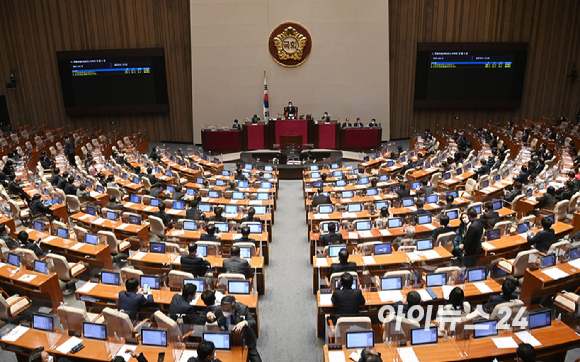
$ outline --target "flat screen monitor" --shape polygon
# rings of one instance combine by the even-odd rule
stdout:
[[[140,284],[141,288],[145,289],[146,285],[147,287],[153,290],[159,290],[160,288],[160,277],[156,276],[148,275],[142,275],[140,279]]]
[[[214,224],[216,228],[216,232],[219,233],[228,233],[229,231],[229,223],[219,222],[214,223]]]
[[[487,188],[489,185],[489,180],[486,180],[482,181],[482,188]]]
[[[140,180],[139,177],[134,177],[133,179],[133,183],[135,184],[139,184]]]
[[[110,271],[106,271],[104,270],[102,271],[101,272],[101,282],[102,284],[113,285],[118,286],[120,282],[120,278],[119,273]]]
[[[332,258],[337,257],[341,249],[346,249],[346,246],[344,245],[338,245],[336,246],[329,246],[328,249],[329,256]]]
[[[374,244],[374,255],[380,255],[391,254],[392,252],[392,247],[391,243],[382,243],[378,244]]]
[[[264,201],[265,201],[269,200],[269,193],[257,193],[257,200]]]
[[[106,216],[107,219],[110,220],[116,220],[117,218],[117,213],[112,211],[107,211]]]
[[[336,178],[342,177],[342,171],[340,170],[335,170],[337,171],[333,171],[333,177],[338,177]]]
[[[195,194],[195,189],[193,188],[187,188],[186,190],[186,194],[190,196],[196,195]]]
[[[208,196],[211,198],[219,198],[219,193],[220,192],[216,191],[213,190],[208,192]]]
[[[361,212],[362,210],[362,204],[360,203],[349,203],[347,206],[347,208],[348,212],[352,212],[356,213],[357,212]]]
[[[266,171],[272,171],[274,170],[273,166],[265,166],[264,169]]]
[[[544,216],[544,217],[552,222],[552,224],[554,223],[555,219],[553,214],[551,215]]]
[[[497,319],[487,320],[488,319],[477,320],[473,321],[474,329],[474,339],[480,338],[489,337],[498,335],[497,325],[498,321]]]
[[[150,245],[150,252],[152,253],[156,253],[165,254],[165,243],[159,242],[150,242],[149,247]]]
[[[199,184],[203,184],[204,182],[204,178],[199,178],[199,176],[196,180],[196,183]]]
[[[449,217],[450,220],[454,220],[459,218],[459,212],[456,210],[450,210],[445,212],[445,215]]]
[[[86,213],[93,216],[96,216],[96,208],[91,206],[87,206],[86,209]]]
[[[405,163],[406,159],[406,157],[404,156],[400,158],[400,162],[403,163]]]
[[[193,231],[197,230],[197,223],[193,221],[184,221],[183,224],[183,229],[189,231]]]
[[[501,236],[501,229],[490,229],[486,231],[487,240],[489,241],[498,240]]]
[[[446,285],[446,277],[447,277],[446,273],[431,273],[426,275],[426,286],[429,287],[436,287]]]
[[[333,211],[333,205],[319,205],[318,208],[318,213],[323,214],[331,214]]]
[[[273,188],[272,187],[272,183],[270,182],[261,182],[260,184],[260,188],[267,189]]]
[[[528,326],[529,330],[532,330],[545,327],[551,326],[551,311],[548,309],[541,309],[535,310],[530,312],[528,316]]]
[[[244,195],[243,192],[233,192],[232,195],[232,199],[237,200],[242,200],[244,199]]]
[[[166,176],[168,177],[172,177],[172,171],[168,170],[166,172]]]
[[[541,259],[541,267],[542,269],[551,267],[555,265],[556,265],[556,254],[547,254],[549,255],[542,256]]]
[[[389,218],[387,224],[387,228],[391,229],[392,228],[398,228],[403,226],[402,218]]]
[[[141,203],[141,198],[139,196],[135,195],[131,195],[130,197],[130,201],[133,203]]]
[[[334,163],[331,165],[331,169],[336,169],[340,168],[340,165],[336,163]]]
[[[251,253],[252,248],[250,247],[240,247],[240,256],[245,259],[250,259],[252,256],[252,251]]]
[[[375,188],[368,188],[366,191],[366,196],[374,196],[378,194],[378,190]]]
[[[180,210],[184,210],[185,206],[185,202],[183,201],[173,201],[173,209]]]
[[[226,185],[226,181],[222,180],[216,180],[215,182],[216,186],[224,186]]]
[[[402,277],[387,277],[385,278],[381,278],[381,290],[402,290]]]
[[[267,213],[267,206],[254,206],[256,216],[257,215],[266,215]]]
[[[365,220],[363,221],[358,221],[355,223],[355,227],[356,231],[366,231],[371,230],[371,221],[369,220]]]
[[[34,224],[34,229],[41,232],[44,230],[44,223],[40,221],[35,221]]]
[[[241,188],[245,188],[249,187],[249,182],[247,181],[238,181],[238,187]]]
[[[151,199],[150,201],[150,205],[154,207],[158,207],[160,202],[160,200],[158,199]]]
[[[415,203],[413,198],[407,198],[402,200],[402,206],[405,207],[410,207],[414,206]]]
[[[482,209],[481,205],[477,205],[473,206],[473,210],[474,208],[475,210],[479,216],[480,213],[481,214]]]
[[[54,321],[52,316],[42,314],[38,313],[33,313],[32,324],[33,329],[40,330],[48,332],[54,332]]]
[[[351,190],[345,190],[347,191],[342,191],[341,195],[343,199],[344,198],[349,198],[354,197],[354,192]]]
[[[392,167],[394,165],[394,161],[390,160],[391,161],[387,161],[387,167]]]
[[[64,239],[68,239],[69,235],[69,230],[65,228],[58,227],[57,230],[57,236]]]
[[[238,206],[236,205],[225,205],[225,213],[228,214],[238,214]]]
[[[97,234],[94,234],[88,233],[86,234],[85,235],[85,243],[92,245],[97,245],[98,243],[98,238]]]
[[[9,253],[8,256],[8,264],[18,267],[20,267],[20,256],[16,254],[12,253]]]
[[[246,295],[250,294],[251,288],[251,286],[250,281],[230,280],[228,282],[228,294],[237,294]]]
[[[368,347],[374,347],[374,331],[358,331],[356,332],[346,332],[346,349],[362,349]]]
[[[198,246],[196,255],[199,257],[207,257],[207,247],[205,246]]]
[[[343,187],[347,185],[347,181],[345,180],[339,180],[336,182],[336,186],[339,187]]]
[[[314,179],[320,178],[321,175],[320,172],[312,172],[311,174],[311,178]]]
[[[44,261],[36,260],[34,260],[34,270],[35,272],[44,274],[48,274],[48,263]]]
[[[493,208],[494,212],[496,210],[502,209],[503,205],[502,201],[494,201],[493,204]]]
[[[380,175],[379,180],[379,181],[384,182],[388,181],[389,180],[389,176],[387,175]]]
[[[483,281],[487,279],[487,268],[485,267],[480,267],[482,268],[478,268],[468,269],[467,274],[467,281],[470,283],[478,282]]]
[[[462,175],[463,171],[463,169],[461,168],[457,168],[456,173],[457,173],[457,177],[458,176]]]
[[[364,162],[368,162],[370,160],[370,156],[365,156],[363,159]]]
[[[450,195],[454,197],[455,198],[459,197],[458,196],[458,191],[450,191],[446,194],[449,195]]]
[[[245,164],[244,167],[245,170],[251,170],[253,169],[253,165],[251,164]]]
[[[444,180],[449,180],[451,177],[451,173],[449,172],[445,172],[443,175]]]
[[[569,248],[569,259],[571,260],[575,260],[579,258],[580,256],[580,249],[579,247]]]
[[[87,322],[83,322],[83,338],[100,340],[104,341],[107,339],[106,324],[100,324]]]
[[[431,214],[424,214],[422,215],[418,215],[417,220],[417,224],[420,225],[429,224],[432,222],[432,218]]]
[[[437,194],[434,194],[426,196],[426,203],[430,204],[433,203],[437,203],[438,201],[438,196]]]
[[[416,190],[420,188],[421,186],[421,182],[412,182],[411,185],[411,190]]]
[[[375,209],[380,211],[383,207],[389,208],[389,205],[387,201],[378,201],[376,202],[375,203]]]
[[[183,286],[184,286],[188,284],[192,284],[196,286],[196,291],[200,291],[200,292],[204,291],[204,287],[205,281],[202,279],[184,279],[183,282]]]
[[[129,215],[129,224],[137,225],[141,225],[142,221],[142,219],[140,215]]]
[[[213,343],[216,350],[230,350],[232,345],[231,336],[231,332],[212,332],[210,333],[203,333],[203,338],[205,341],[209,341]]]
[[[211,212],[211,204],[204,204],[200,203],[199,205],[198,203],[198,209],[203,212]]]
[[[359,183],[360,185],[364,185],[369,184],[369,179],[368,177],[364,177],[359,179]]]
[[[161,347],[166,348],[167,346],[167,331],[160,329],[151,329],[143,328],[141,331],[141,344],[145,346]]]
[[[426,329],[422,327],[416,328],[411,328],[411,345],[413,346],[430,344],[434,344],[438,343],[437,327],[433,326]]]
[[[122,179],[127,180],[127,173],[122,173],[122,176],[121,174]]]
[[[428,238],[426,239],[421,239],[417,240],[416,244],[417,248],[417,251],[421,251],[434,249],[433,248],[433,240],[432,238]]]
[[[249,227],[251,235],[252,234],[261,234],[262,232],[262,224],[256,224],[250,223],[252,224],[247,224],[248,228]]]

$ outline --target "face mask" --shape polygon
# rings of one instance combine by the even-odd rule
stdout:
[[[232,313],[230,312],[222,312],[224,317],[227,318],[231,317],[232,315]]]
[[[467,224],[469,221],[468,217],[464,217],[463,216],[462,221]]]
[[[46,362],[54,362],[54,360],[53,356],[49,356],[48,361]]]

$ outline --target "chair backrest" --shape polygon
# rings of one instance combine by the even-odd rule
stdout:
[[[569,244],[571,243],[567,240],[563,240],[556,242],[551,245],[547,253],[547,254],[556,253],[557,250],[559,249],[563,249],[562,247],[571,245]],[[567,250],[567,248],[565,249],[566,250]]]
[[[495,229],[499,229],[501,230],[501,234],[506,234],[510,230],[513,225],[511,221],[500,221],[495,224],[493,228]]]
[[[333,273],[330,277],[330,289],[333,290],[335,289],[336,282],[337,280],[340,281],[340,279],[343,273],[341,272],[337,272],[339,273]],[[346,272],[350,274],[353,276],[353,280],[356,280],[358,285],[358,276],[357,272],[351,271]]]
[[[570,201],[566,200],[561,200],[563,201],[560,201],[555,205],[554,210],[555,222],[565,220],[567,216],[568,208]]]
[[[145,177],[143,177],[142,176],[141,181],[143,184],[146,191],[149,192],[151,188],[151,183],[149,179]]]
[[[160,218],[153,216],[149,215],[148,219],[150,222],[150,232],[156,235],[163,237],[165,236],[165,227],[164,223]]]
[[[131,320],[128,314],[113,309],[106,306],[102,311],[103,316],[106,324],[107,324],[107,334],[109,338],[114,338],[115,334],[120,338],[128,339],[133,337],[133,325]]]
[[[21,257],[21,261],[22,265],[32,268],[34,264],[34,260],[38,260],[38,258],[34,252],[32,250],[23,248],[16,248],[13,252]]]
[[[218,289],[227,290],[229,280],[246,280],[245,276],[243,274],[235,273],[221,273],[223,274],[219,274],[217,279]]]
[[[516,316],[519,311],[519,309],[523,307],[525,308],[524,305],[523,301],[519,300],[513,300],[513,301],[497,304],[494,308],[490,316],[490,318],[495,318],[499,317],[502,318],[504,314],[499,311],[503,308],[509,308],[511,311],[511,315],[510,319],[508,323]]]
[[[383,324],[383,341],[394,340],[410,340],[410,332],[411,328],[421,327],[420,326],[419,322],[412,321],[409,319],[399,316],[395,316],[391,322]],[[400,325],[400,329],[395,328],[398,323]]]
[[[415,252],[417,248],[416,246],[412,245],[401,245],[397,250],[397,251],[402,252]],[[403,240],[405,240],[404,238]]]
[[[153,315],[154,319],[157,324],[158,328],[162,329],[166,329],[168,332],[168,341],[176,342],[181,341],[182,333],[176,321],[172,320],[171,318],[164,314],[160,311],[156,311]]]
[[[171,270],[168,275],[169,287],[172,288],[182,288],[184,279],[194,279],[194,275],[190,273],[185,272],[176,270]],[[204,291],[199,291],[200,293]]]
[[[73,226],[73,230],[76,236],[76,240],[80,241],[84,241],[85,240],[85,236],[88,232],[88,230],[79,226],[75,226],[77,225]]]
[[[434,190],[437,190],[438,183],[442,176],[442,173],[440,172],[436,172],[431,176],[431,180],[430,181],[431,185]]]
[[[454,240],[457,235],[455,232],[446,232],[448,233],[443,233],[439,234],[436,241],[436,245],[442,245],[447,251],[452,252],[454,247]]]
[[[471,178],[467,180],[465,188],[465,192],[466,190],[467,192],[475,190],[477,187],[477,182],[473,179]]]
[[[359,248],[362,253],[373,253],[374,251],[374,245],[378,244],[382,244],[382,241],[368,241],[370,242],[365,242],[361,244],[359,244]]]
[[[10,318],[9,307],[8,303],[2,294],[1,292],[0,295],[0,319],[6,321],[8,321]]]
[[[177,254],[181,252],[181,250],[178,244],[166,242],[165,245],[165,249],[166,253],[177,253]]]
[[[383,277],[384,278],[397,277],[401,277],[402,279],[402,286],[408,285],[406,283],[406,282],[411,280],[412,276],[411,272],[408,270],[399,270],[395,271],[390,271],[385,273]],[[380,280],[377,280],[377,284],[380,290]]]
[[[121,269],[121,277],[124,284],[128,279],[135,278],[140,281],[140,278],[144,273],[140,270],[135,269],[131,267],[125,267]]]
[[[575,211],[578,204],[578,199],[580,195],[580,192],[576,192],[571,198],[568,207],[568,213],[572,213]]]
[[[531,227],[534,223],[535,225],[536,217],[537,216],[531,215],[530,216],[526,216],[521,218],[519,221],[519,223],[521,223],[528,222]]]
[[[66,195],[66,200],[68,208],[69,208],[69,212],[73,213],[80,212],[80,208],[81,204],[80,201],[77,196],[73,195]]]
[[[87,312],[84,309],[62,305],[57,308],[57,314],[63,327],[65,331],[70,331],[81,332],[83,329],[83,322],[90,322]]]
[[[115,187],[108,187],[107,186],[106,191],[109,196],[114,196],[117,200],[121,200],[122,196],[122,195],[119,189]]]
[[[461,268],[457,266],[452,266],[448,267],[441,267],[436,269],[434,273],[446,273],[447,275],[447,280],[449,283],[449,280],[453,278],[457,281],[459,280],[458,278],[462,273]],[[452,284],[454,283],[450,283],[448,284]]]
[[[119,253],[118,246],[118,241],[114,233],[109,231],[102,231],[102,230],[97,232],[97,236],[99,241],[99,243],[107,244],[109,246],[111,254],[115,255]]]
[[[532,254],[538,253],[538,250],[534,249],[530,249],[530,250],[523,251],[517,254],[516,258],[514,260],[514,267],[512,273],[514,277],[518,277],[523,276],[528,266],[528,263],[529,255]]]
[[[372,323],[370,317],[339,317],[336,322],[335,336],[336,343],[343,343],[345,340],[347,332],[370,330],[372,329]]]
[[[53,266],[54,264],[54,269],[57,274],[58,278],[62,280],[68,280],[72,279],[69,269],[68,263],[65,257],[57,254],[50,253],[46,255],[46,260],[52,260]]]

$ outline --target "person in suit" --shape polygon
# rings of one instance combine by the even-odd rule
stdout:
[[[200,234],[200,241],[219,241],[219,237],[215,235],[216,229],[215,225],[211,224],[206,227],[206,233],[204,234],[205,233]]]
[[[432,235],[433,241],[437,241],[438,236],[445,233],[454,232],[455,230],[450,226],[449,225],[449,221],[450,221],[448,216],[442,213],[439,219],[440,226],[433,230]]]
[[[219,207],[214,208],[214,215],[210,217],[209,221],[222,222],[227,222],[227,218],[222,215],[223,213],[223,209],[221,206],[217,206]]]
[[[514,294],[516,287],[516,282],[511,279],[506,279],[502,285],[502,293],[499,295],[492,295],[484,306],[484,310],[489,313],[493,312],[494,308],[499,304],[509,302],[513,300],[517,300],[519,298]]]
[[[546,191],[546,193],[542,196],[537,198],[538,203],[535,208],[544,209],[553,209],[557,203],[558,201],[556,197],[556,192],[554,187],[553,186],[549,186]]]
[[[514,181],[518,181],[524,185],[527,185],[529,181],[529,174],[527,166],[523,165],[521,167],[521,171],[514,179]]]
[[[398,314],[399,306],[402,306],[401,311],[398,315],[406,318],[418,318],[421,313],[417,310],[414,311],[412,316],[409,315],[409,311],[412,307],[416,306],[420,306],[422,301],[421,297],[419,293],[415,291],[412,291],[407,294],[407,299],[405,304],[401,301],[396,302],[393,306]],[[423,320],[426,318],[424,316]]]
[[[255,239],[251,238],[249,238],[250,232],[250,228],[247,226],[243,226],[240,231],[242,236],[241,238],[236,241],[237,242],[248,242],[256,244],[256,246],[258,246]]]
[[[395,191],[395,192],[398,196],[401,199],[408,198],[412,195],[410,195],[410,189],[409,191],[406,187],[406,183],[402,182],[398,185],[400,186],[399,190]]]
[[[124,208],[123,204],[121,202],[117,201],[116,197],[111,195],[110,197],[109,195],[109,202],[106,206],[106,208],[113,210],[117,210],[122,211]]]
[[[255,213],[256,211],[254,207],[250,207],[247,212],[247,216],[242,217],[241,222],[241,223],[248,222],[262,222],[259,218],[255,216]]]
[[[10,195],[18,196],[22,199],[26,199],[26,195],[22,187],[16,180],[16,176],[15,174],[11,174],[8,176],[9,180],[7,191],[7,192]]]
[[[490,173],[490,168],[487,164],[487,162],[485,159],[481,159],[480,162],[481,165],[476,172],[477,175],[480,176],[486,175]]]
[[[228,187],[224,190],[227,191],[239,191],[238,186],[237,188],[237,183],[235,181],[231,181],[228,183]]]
[[[332,223],[328,224],[328,233],[326,234],[321,234],[320,236],[321,242],[323,246],[332,245],[342,244],[344,243],[342,234],[340,233],[336,233],[336,223],[332,222]]]
[[[53,174],[52,174],[49,183],[54,187],[56,187],[62,176],[60,174],[60,170],[57,166],[57,169],[56,167]]]
[[[20,244],[9,235],[10,230],[11,229],[7,228],[5,224],[0,224],[0,239],[2,239],[10,250],[12,250],[18,247]]]
[[[521,195],[523,186],[521,182],[517,180],[514,184],[513,190],[510,191],[505,194],[503,199],[511,204],[515,198],[516,197],[520,195]]]
[[[567,175],[568,175],[568,180],[573,182],[574,184],[574,188],[573,188],[575,191],[576,192],[580,191],[580,179],[577,178],[575,172],[573,171],[569,171]]]
[[[19,247],[27,249],[33,251],[38,258],[41,259],[45,257],[48,253],[39,247],[38,243],[39,244],[41,239],[39,238],[34,242],[30,242],[29,237],[29,233],[24,230],[17,233],[17,238],[20,244]]]
[[[531,344],[527,343],[521,343],[518,347],[516,351],[516,354],[517,362],[536,362],[536,352],[534,348]]]
[[[210,290],[207,290],[202,293],[200,298],[201,298],[206,307],[201,313],[201,317],[202,316],[207,319],[207,315],[210,311],[211,312],[215,314],[216,306],[217,308],[216,301],[216,297],[214,291]]]
[[[233,330],[233,333],[242,333],[248,347],[248,357],[250,362],[261,362],[260,356],[256,348],[257,340],[254,330],[256,327],[256,321],[254,317],[247,306],[237,301],[234,296],[226,296],[221,299],[220,307],[216,308],[215,312],[209,312],[206,317],[211,322],[217,321],[218,326],[223,330]]]
[[[248,261],[240,257],[240,246],[233,245],[230,249],[231,257],[223,261],[223,266],[227,273],[239,273],[244,275],[248,278],[251,274],[251,269],[250,265]]]
[[[331,198],[327,195],[324,194],[324,192],[323,188],[319,188],[316,196],[313,198],[312,203],[312,208],[315,209],[318,205],[327,204],[332,204]]]
[[[348,128],[352,128],[352,123],[351,123],[349,118],[346,118],[344,123],[342,124],[341,128],[343,129]]]
[[[324,112],[324,114],[321,118],[321,121],[328,122],[330,122],[330,117],[328,113],[329,112]]]
[[[35,194],[32,198],[29,208],[32,212],[37,213],[53,215],[53,211],[48,207],[43,204],[41,195],[39,194]]]
[[[169,317],[176,321],[181,315],[185,324],[205,324],[205,318],[200,316],[196,312],[195,307],[190,304],[194,299],[198,288],[193,284],[187,284],[183,286],[182,294],[175,294],[172,299],[169,308]]]
[[[429,185],[429,181],[426,177],[425,179],[421,180],[421,186],[419,194],[421,194],[425,196],[429,196],[429,195],[433,194],[433,187]]]
[[[476,265],[477,260],[477,256],[481,250],[481,238],[483,234],[484,228],[483,224],[477,217],[477,211],[473,208],[468,208],[467,213],[470,222],[467,228],[467,231],[462,244],[460,244],[460,248],[464,253],[464,265],[469,267]]]
[[[197,348],[197,357],[193,357],[189,358],[187,362],[221,362],[221,360],[217,359],[216,356],[214,343],[210,341],[202,340],[199,344]],[[143,362],[142,360],[137,362]]]
[[[362,123],[360,118],[357,118],[355,124],[354,123],[354,128],[363,128],[364,126],[364,124]]]
[[[232,129],[241,130],[241,125],[240,125],[238,120],[236,119],[235,118],[233,125],[232,124]]]
[[[197,244],[193,243],[188,245],[188,254],[181,256],[180,263],[184,272],[192,273],[195,277],[202,276],[206,274],[207,270],[211,268],[211,264],[206,260],[202,258],[204,257],[197,256]]]
[[[157,179],[155,175],[153,173],[153,168],[149,167],[147,169],[147,175],[143,176],[145,177],[149,180],[151,185],[155,185],[161,183],[161,180]]]
[[[155,198],[163,198],[166,196],[165,195],[162,184],[159,182],[158,182],[151,187],[149,193],[150,191],[150,196],[154,197]]]
[[[151,215],[153,216],[161,219],[166,227],[168,227],[171,223],[171,219],[169,215],[165,212],[165,203],[163,202],[159,202],[158,209],[159,210],[155,212]]]
[[[159,162],[161,160],[161,156],[158,153],[158,148],[154,146],[150,154],[149,155],[149,159],[153,161]]]
[[[243,174],[243,170],[240,169],[236,171],[235,180],[240,181],[247,181],[247,177]]]
[[[484,205],[484,213],[481,215],[480,220],[484,225],[487,228],[493,228],[496,223],[500,221],[500,216],[498,212],[493,210],[493,204],[490,202],[486,202]]]
[[[345,316],[358,315],[359,313],[360,306],[365,305],[366,301],[360,289],[352,289],[353,281],[354,281],[353,277],[350,273],[346,272],[340,276],[341,287],[334,290],[333,294],[331,298],[332,304],[336,306],[336,316]]]
[[[119,293],[118,309],[128,314],[132,320],[136,319],[138,314],[141,310],[141,308],[149,306],[154,306],[154,300],[149,288],[145,291],[139,287],[139,281],[135,278],[130,278],[125,283],[126,290]]]
[[[77,191],[77,187],[74,184],[74,176],[70,175],[67,181],[67,183],[64,189],[64,193],[67,195],[72,195],[76,196]]]
[[[68,159],[71,166],[76,167],[75,152],[75,144],[73,139],[69,137],[68,133],[64,134],[65,143],[64,152]]]
[[[252,122],[252,124],[256,124],[260,121],[260,117],[258,116],[256,115],[258,114],[254,114],[251,120]]]
[[[369,127],[377,127],[379,126],[375,119],[373,118],[369,124]]]
[[[189,207],[186,211],[186,219],[193,220],[204,220],[205,216],[203,212],[198,209],[199,200],[197,198],[193,200],[189,203]]]
[[[293,106],[292,102],[289,102],[287,107],[285,107],[284,112],[285,118],[288,119],[295,119],[297,115],[297,107]]]
[[[542,226],[543,230],[539,231],[537,234],[528,236],[528,241],[530,245],[534,245],[537,250],[541,252],[547,252],[552,244],[556,242],[555,230],[551,228],[553,223],[547,217],[543,217],[540,222]]]
[[[421,200],[417,200],[415,204],[417,210],[413,212],[413,215],[416,221],[418,218],[418,216],[423,215],[431,215],[431,213],[429,210],[425,210],[424,207],[424,202]]]
[[[348,271],[356,271],[356,262],[348,262],[349,254],[348,249],[344,248],[340,250],[338,255],[339,263],[335,263],[331,264],[329,276],[335,273],[340,273]]]
[[[448,194],[445,199],[445,203],[439,202],[438,205],[441,206],[442,210],[448,210],[457,208],[457,206],[453,204],[454,202],[454,196],[450,194]]]
[[[177,185],[175,188],[175,190],[172,195],[172,200],[179,201],[183,200],[185,196],[185,195],[182,191],[183,189],[181,185]]]
[[[524,134],[522,135],[521,142],[525,144],[526,143],[527,143],[530,137],[530,130],[531,129],[527,128],[524,130]]]

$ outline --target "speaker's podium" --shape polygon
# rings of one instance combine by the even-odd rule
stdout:
[[[274,148],[280,150],[280,156],[279,160],[280,164],[286,164],[300,161],[300,155],[303,150],[314,148],[312,144],[303,144],[303,135],[299,134],[294,135],[280,135],[279,137],[280,143],[274,145]]]

